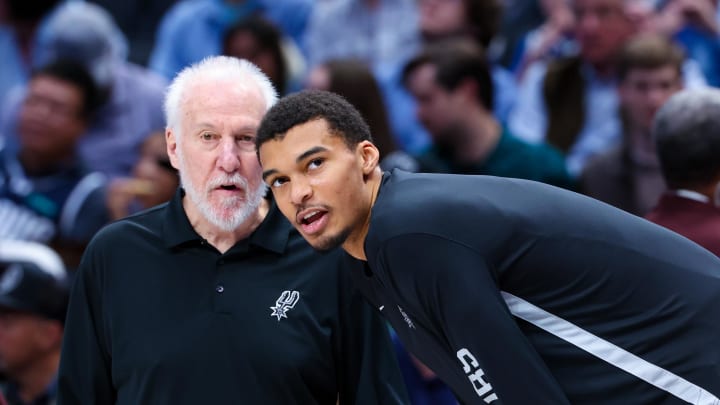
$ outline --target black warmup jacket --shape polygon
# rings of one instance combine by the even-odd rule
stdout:
[[[413,174],[397,171],[384,174],[365,243],[367,268],[353,272],[357,285],[378,310],[387,317],[408,349],[437,373],[465,404],[719,404],[720,386],[720,261],[716,256],[677,234],[605,204],[580,195],[536,182],[481,176]]]
[[[195,233],[182,208],[182,196],[179,192],[169,203],[109,225],[94,238],[84,256],[72,292],[65,330],[58,384],[59,405],[274,405],[335,405],[338,397],[342,405],[406,405],[405,391],[384,320],[353,289],[349,270],[340,266],[344,252],[337,250],[323,255],[314,251],[272,205],[266,218],[252,234],[222,254]]]

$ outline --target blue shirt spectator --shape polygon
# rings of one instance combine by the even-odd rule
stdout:
[[[598,76],[589,64],[584,64],[581,71],[585,84],[585,120],[576,141],[567,153],[566,164],[571,175],[578,176],[590,158],[617,145],[621,137],[621,124],[618,112],[617,81],[613,78],[605,78]],[[543,94],[543,83],[548,65],[544,62],[537,62],[529,68],[523,81],[519,87],[516,104],[508,119],[508,125],[511,132],[521,139],[533,143],[540,143],[545,141],[547,126],[547,114]],[[686,87],[693,88],[704,86],[706,82],[697,64],[687,60],[683,67],[683,74]]]
[[[308,63],[311,67],[331,59],[340,59],[344,58],[359,59],[373,66],[381,64],[402,64],[416,52],[420,45],[420,38],[416,5],[414,0],[381,0],[371,6],[367,0],[333,0],[316,4],[309,22],[303,48],[307,54]]]
[[[237,4],[231,4],[223,0],[183,0],[172,7],[162,20],[156,38],[156,43],[150,57],[149,67],[153,70],[169,79],[173,78],[175,74],[183,68],[208,56],[221,55],[223,37],[227,29],[236,22],[252,14],[259,13],[278,26],[283,32],[299,44],[313,6],[313,0],[285,0],[281,1],[263,0],[246,0]]]

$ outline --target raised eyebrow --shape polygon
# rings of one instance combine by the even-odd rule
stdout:
[[[262,173],[262,177],[263,181],[266,181],[268,177],[278,172],[277,171],[276,169],[270,169],[268,170],[267,170]]]
[[[308,157],[317,153],[323,152],[328,150],[328,149],[322,146],[316,146],[307,150],[301,154],[296,158],[296,163],[300,163]]]
[[[311,148],[304,152],[299,155],[296,159],[296,163],[300,163],[307,158],[317,153],[323,152],[328,150],[327,148],[320,146],[315,147]],[[262,174],[263,181],[266,181],[268,177],[279,172],[275,169],[267,169]]]

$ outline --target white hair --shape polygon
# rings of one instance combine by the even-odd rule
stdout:
[[[187,67],[178,73],[169,86],[166,93],[164,106],[167,128],[172,129],[179,141],[179,126],[180,109],[185,99],[185,93],[189,86],[200,83],[217,82],[228,83],[236,88],[251,90],[255,87],[259,89],[266,103],[266,112],[276,103],[278,97],[277,93],[268,77],[256,66],[247,60],[226,56],[210,56],[197,63]]]

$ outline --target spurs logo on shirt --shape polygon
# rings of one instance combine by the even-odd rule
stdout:
[[[299,301],[300,295],[298,291],[290,290],[285,290],[276,301],[276,305],[269,308],[272,310],[271,316],[277,316],[278,323],[282,318],[287,318],[286,313],[295,306],[295,304]]]

